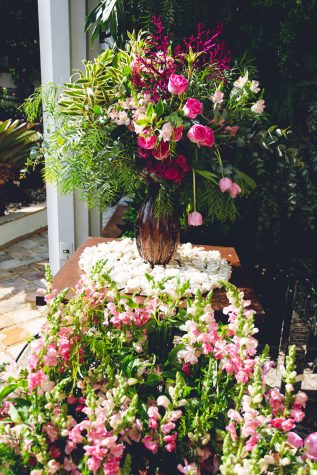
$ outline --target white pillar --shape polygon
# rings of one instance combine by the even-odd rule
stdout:
[[[38,0],[40,43],[41,67],[42,84],[53,82],[60,83],[69,80],[71,66],[70,61],[69,9],[68,0]],[[55,186],[47,185],[48,232],[50,264],[54,275],[64,261],[60,254],[60,243],[64,242],[74,247],[74,214],[73,195],[63,196],[58,196]]]
[[[84,33],[84,25],[87,12],[86,7],[86,0],[38,0],[42,85],[51,82],[61,83],[68,81],[73,69],[82,69],[82,60],[86,59],[91,48],[90,37]],[[65,196],[58,196],[55,186],[47,185],[48,232],[50,264],[54,275],[68,257],[61,255],[60,251],[61,243],[65,243],[75,250],[89,235],[100,235],[101,229],[101,220],[98,211],[89,212],[85,204],[80,201],[78,193]],[[98,52],[98,43],[94,48],[94,52]],[[91,0],[88,7],[91,8]]]

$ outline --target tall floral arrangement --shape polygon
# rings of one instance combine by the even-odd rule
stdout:
[[[52,106],[46,97],[43,104],[47,114],[54,116],[55,125],[47,136],[43,149],[46,154],[46,175],[49,180],[56,182],[61,191],[67,192],[77,188],[81,189],[83,197],[91,204],[109,204],[119,192],[132,193],[154,180],[161,186],[155,209],[158,215],[171,212],[175,195],[183,217],[189,224],[198,225],[205,219],[234,220],[237,214],[236,199],[247,195],[254,189],[257,170],[252,167],[253,158],[264,149],[281,156],[285,147],[278,140],[288,133],[268,124],[263,93],[252,69],[233,65],[226,45],[220,40],[221,26],[212,31],[198,25],[197,35],[184,40],[182,44],[173,44],[169,36],[165,35],[160,18],[154,18],[156,33],[149,35],[141,32],[137,35],[130,35],[124,50],[116,51],[109,49],[92,62],[85,63],[85,70],[74,82],[66,84],[60,89],[61,98]]]
[[[159,281],[147,299],[124,295],[111,280],[102,261],[95,265],[90,275],[85,274],[77,287],[77,295],[65,304],[66,290],[58,294],[52,289],[51,278],[47,272],[48,290],[45,298],[48,304],[48,319],[38,338],[31,343],[25,366],[7,365],[1,373],[2,387],[0,393],[0,449],[1,473],[11,475],[17,473],[36,475],[89,475],[134,475],[218,474],[229,475],[294,474],[309,475],[317,471],[317,433],[310,434],[304,441],[296,431],[296,423],[303,421],[307,395],[293,390],[296,377],[293,347],[282,370],[285,391],[267,385],[264,379],[272,366],[267,347],[262,354],[257,354],[256,329],[250,304],[234,286],[226,284],[228,300],[222,323],[215,318],[211,303],[212,296],[197,295],[192,299],[183,299],[189,284],[176,285],[174,294],[163,292]]]

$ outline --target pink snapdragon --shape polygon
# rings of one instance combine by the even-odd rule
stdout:
[[[313,432],[315,433],[311,433],[308,437],[307,436],[304,443],[305,449],[305,455],[309,458],[315,461],[317,461],[317,432]]]
[[[143,445],[152,453],[154,454],[157,453],[158,449],[158,443],[157,441],[152,439],[150,435],[146,435],[142,440]]]
[[[297,449],[302,447],[304,443],[303,439],[297,434],[294,432],[288,432],[287,436],[287,440],[288,444]]]

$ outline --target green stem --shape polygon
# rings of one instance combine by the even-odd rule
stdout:
[[[196,211],[196,177],[194,169],[192,169],[193,181],[193,201],[194,211]]]

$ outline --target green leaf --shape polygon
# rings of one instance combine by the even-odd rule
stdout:
[[[95,105],[93,108],[93,112],[98,115],[101,115],[102,113],[102,109],[99,105]]]
[[[257,186],[255,181],[248,175],[235,168],[232,169],[241,177],[241,178],[251,189],[255,189],[256,187]]]
[[[211,181],[217,185],[218,185],[218,176],[215,174],[209,171],[205,170],[200,170],[194,169],[194,171],[198,174],[202,176],[206,179],[210,181]]]
[[[4,399],[18,387],[18,384],[16,383],[11,383],[13,384],[9,384],[2,388],[2,389],[0,392],[0,405]]]
[[[164,110],[164,104],[162,100],[160,99],[155,106],[156,107],[154,109],[156,114],[159,118],[162,114],[163,116]]]

